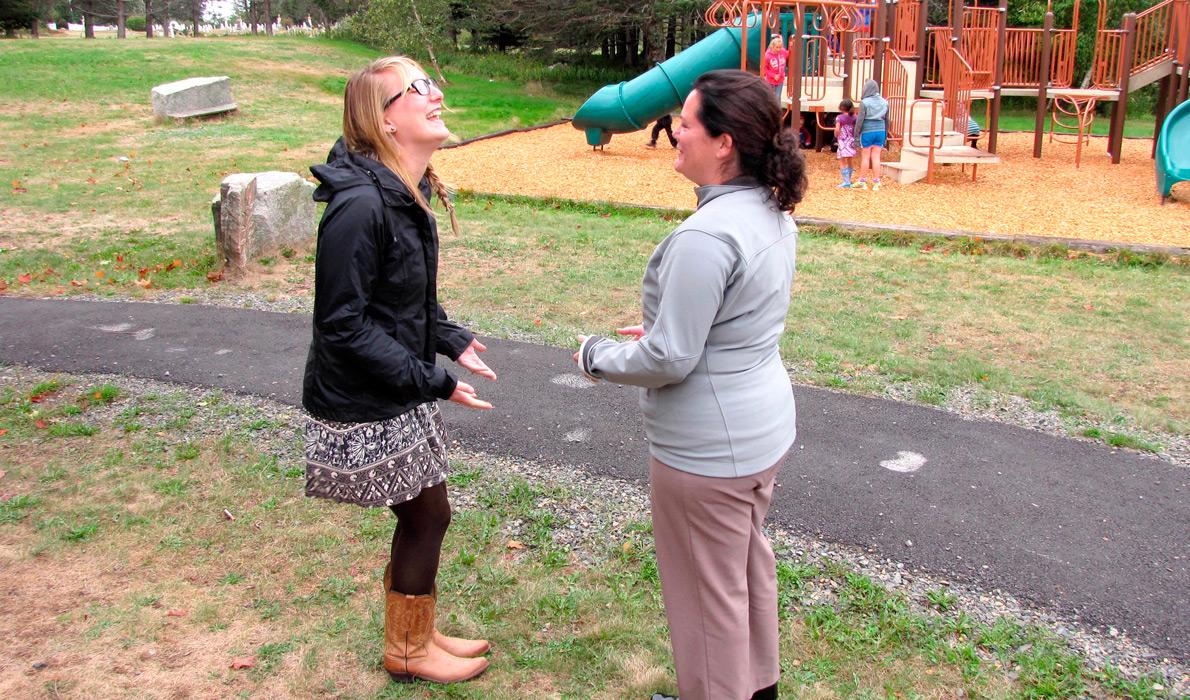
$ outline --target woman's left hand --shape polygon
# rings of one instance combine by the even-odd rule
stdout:
[[[496,373],[487,366],[479,357],[477,353],[486,351],[486,346],[479,342],[478,339],[473,339],[467,348],[459,357],[456,362],[462,367],[472,373],[496,382],[497,377]]]

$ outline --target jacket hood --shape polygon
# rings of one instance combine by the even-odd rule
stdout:
[[[879,84],[873,79],[867,79],[863,86],[862,99],[875,96],[880,96],[880,91]]]
[[[335,193],[360,185],[379,186],[385,204],[389,206],[415,206],[416,201],[403,182],[389,168],[379,161],[351,151],[347,147],[341,136],[331,148],[325,164],[311,166],[310,170],[320,183],[313,195],[314,201],[329,202]],[[431,194],[428,178],[423,177],[418,187],[428,202]]]

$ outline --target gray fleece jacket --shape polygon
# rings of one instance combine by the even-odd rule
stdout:
[[[640,402],[652,456],[681,471],[712,477],[737,477],[757,473],[775,465],[795,440],[795,407],[791,384],[777,348],[788,310],[795,267],[797,228],[790,214],[778,211],[769,191],[752,179],[740,178],[726,184],[697,188],[698,209],[656,248],[646,268],[642,287],[643,337],[639,342],[616,342],[600,337],[587,338],[578,354],[583,371],[594,378],[643,387]]]
[[[886,99],[882,97],[878,83],[873,79],[869,79],[864,82],[861,101],[858,105],[855,128],[855,133],[887,131],[889,105]]]

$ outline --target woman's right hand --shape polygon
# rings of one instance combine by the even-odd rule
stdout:
[[[488,410],[493,408],[492,404],[478,398],[476,391],[472,386],[464,382],[459,381],[449,400],[469,408],[484,410]]]
[[[632,336],[632,340],[633,342],[641,340],[644,336],[645,332],[642,324],[616,329],[616,332],[621,335]]]

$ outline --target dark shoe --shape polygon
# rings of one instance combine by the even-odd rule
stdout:
[[[650,149],[656,148],[656,142],[654,141],[650,141],[645,144],[647,148],[652,148]]]
[[[777,691],[777,684],[756,691],[752,696],[752,700],[777,700],[778,696]]]
[[[678,144],[676,139],[670,139],[671,147],[675,149]]]
[[[676,696],[672,696],[664,695],[658,693],[654,693],[650,700],[680,700]]]

